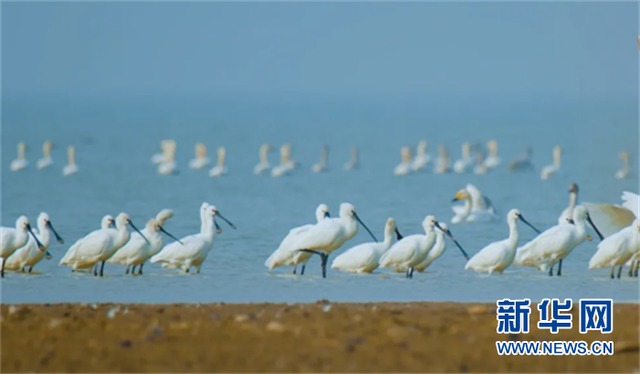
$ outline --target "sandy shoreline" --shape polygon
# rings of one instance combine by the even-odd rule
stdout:
[[[614,332],[608,335],[593,332],[583,335],[578,332],[577,306],[573,309],[574,327],[554,335],[536,328],[538,313],[534,305],[531,315],[531,333],[524,335],[497,335],[496,328],[495,304],[418,302],[406,303],[331,303],[321,301],[311,304],[113,304],[26,304],[1,306],[1,372],[8,372],[627,372],[639,372],[639,304],[615,304],[614,309]],[[495,340],[613,340],[616,347],[614,356],[498,356],[495,346]]]

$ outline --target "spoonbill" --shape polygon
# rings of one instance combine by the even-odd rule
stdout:
[[[476,146],[476,164],[474,168],[474,174],[481,175],[486,174],[489,172],[490,168],[487,166],[485,156],[484,150],[478,146],[477,148]]]
[[[163,245],[163,240],[161,233],[165,234],[176,241],[181,242],[163,228],[165,222],[173,216],[173,211],[169,209],[164,209],[157,214],[155,218],[148,221],[145,228],[142,230],[142,234],[150,241],[148,245],[141,235],[135,232],[131,234],[129,241],[112,256],[107,261],[107,263],[126,265],[125,275],[129,273],[129,268],[132,267],[131,274],[135,274],[135,267],[139,265],[138,275],[142,275],[142,268],[147,259],[159,252]]]
[[[378,241],[373,234],[361,220],[357,214],[353,205],[349,203],[343,203],[340,205],[339,218],[326,218],[319,222],[310,229],[302,234],[295,242],[293,246],[300,251],[319,255],[321,259],[322,276],[326,279],[326,268],[327,260],[331,252],[339,248],[356,234],[358,230],[358,222],[362,225],[375,241]]]
[[[461,158],[454,163],[453,168],[456,173],[462,173],[466,172],[467,168],[473,164],[473,160],[470,156],[471,144],[467,142],[462,144]]]
[[[561,163],[562,147],[558,145],[558,146],[554,147],[553,152],[553,163],[544,167],[541,172],[541,179],[544,180],[548,179],[555,174],[559,172],[561,167]]]
[[[295,168],[297,164],[291,160],[291,147],[288,143],[282,145],[280,149],[281,161],[280,165],[273,168],[271,172],[272,177],[280,177],[287,174]]]
[[[435,160],[434,167],[434,173],[441,174],[450,172],[450,166],[451,162],[448,149],[444,145],[440,144],[442,145],[438,145],[439,157]]]
[[[84,237],[77,240],[67,251],[60,261],[59,265],[66,265],[72,268],[72,272],[76,270],[81,267],[76,266],[76,252],[85,237]],[[108,230],[111,226],[115,226],[115,222],[114,218],[110,215],[105,215],[101,221],[101,230]],[[91,268],[88,266],[84,266],[81,268]]]
[[[64,243],[63,239],[58,235],[51,222],[49,215],[43,211],[38,217],[37,222],[38,230],[32,230],[44,248],[44,251],[39,248],[33,237],[29,237],[26,245],[18,249],[5,260],[5,268],[11,270],[16,270],[20,269],[24,272],[27,266],[29,266],[28,272],[31,273],[34,266],[41,261],[50,245],[51,241],[51,234],[55,235],[56,239],[60,244]]]
[[[201,143],[195,143],[195,158],[189,161],[189,167],[192,169],[200,169],[208,165],[210,161],[206,154],[206,148],[205,144]]]
[[[497,219],[497,215],[494,207],[490,199],[482,194],[473,184],[468,184],[465,188],[458,191],[452,201],[453,202],[464,200],[464,206],[451,206],[455,216],[451,219],[451,223],[486,221],[491,221]]]
[[[434,216],[429,215],[421,222],[426,235],[419,234],[407,236],[397,242],[387,251],[382,255],[379,261],[380,268],[390,268],[397,271],[406,271],[406,278],[412,278],[414,267],[422,263],[433,246],[435,242],[435,238],[434,227],[438,227],[440,230],[444,231],[439,225]]]
[[[586,240],[591,240],[591,236],[587,235],[586,223],[588,222],[596,232],[601,240],[603,237],[591,219],[588,211],[584,206],[578,205],[574,210],[573,223],[566,222],[550,228],[517,250],[516,257],[514,263],[521,266],[532,266],[537,268],[541,271],[549,270],[549,276],[553,276],[553,266],[558,262],[558,269],[557,276],[561,275],[562,260],[567,257],[574,248]]]
[[[266,144],[262,144],[259,150],[259,157],[260,161],[254,168],[254,174],[260,174],[269,169],[270,167],[268,160],[268,154],[271,149],[271,145],[264,143]]]
[[[103,229],[94,231],[82,239],[74,252],[74,258],[69,261],[73,263],[73,269],[80,268],[90,268],[101,262],[99,273],[101,277],[104,275],[104,268],[106,261],[119,249],[125,245],[131,236],[127,226],[129,226],[140,234],[148,244],[148,240],[139,231],[126,213],[120,213],[115,220],[116,229]],[[98,265],[94,270],[94,276],[98,276]]]
[[[28,218],[24,216],[20,216],[16,221],[16,228],[1,227],[0,230],[1,245],[0,252],[0,259],[2,262],[0,269],[0,277],[4,277],[4,269],[6,260],[18,249],[25,246],[29,239],[28,235],[31,234],[39,250],[43,252],[46,250],[32,231]]]
[[[160,174],[167,175],[178,174],[177,164],[175,160],[176,144],[175,140],[164,140],[163,152],[164,156],[158,167],[158,171]]]
[[[508,169],[510,172],[521,171],[531,171],[534,169],[531,161],[532,157],[532,150],[530,146],[525,149],[525,157],[520,159],[515,159],[509,164]]]
[[[623,168],[617,172],[615,176],[616,176],[617,179],[625,179],[629,175],[630,167],[630,157],[629,152],[623,151],[624,152],[620,152],[619,156],[623,161]]]
[[[447,225],[443,222],[439,222],[441,230],[434,230],[436,237],[434,245],[428,252],[424,260],[419,264],[414,267],[415,270],[422,273],[432,263],[443,254],[446,248],[446,241],[445,235],[450,237],[450,238],[456,245],[461,251],[464,257],[469,261],[469,257],[467,254],[458,242],[454,238]]]
[[[427,154],[427,144],[426,140],[420,140],[418,144],[415,157],[412,163],[412,170],[417,171],[424,169],[425,166],[430,163],[431,159],[430,155]]]
[[[358,168],[359,164],[358,163],[358,149],[356,146],[352,146],[351,149],[351,157],[349,161],[344,164],[344,170],[350,170]]]
[[[294,266],[293,274],[296,274],[298,264],[302,263],[301,275],[304,275],[306,264],[312,254],[297,251],[295,244],[301,235],[314,227],[314,224],[310,224],[306,225],[300,226],[289,231],[288,235],[284,238],[279,246],[265,262],[265,266],[270,270],[279,266]],[[329,207],[325,204],[320,204],[316,209],[315,213],[317,222],[318,223],[326,218],[330,218]]]
[[[603,241],[599,243],[597,251],[592,257],[589,262],[589,270],[604,267],[611,267],[611,272],[610,277],[614,280],[614,270],[616,265],[619,265],[617,277],[620,278],[622,269],[626,262],[634,256],[640,251],[640,221],[636,218],[633,223],[613,235],[606,237]]]
[[[209,175],[212,177],[217,177],[226,174],[227,170],[225,166],[225,161],[226,151],[225,147],[219,147],[217,153],[217,165],[211,169],[210,168]]]
[[[571,183],[569,187],[569,204],[567,208],[565,208],[558,219],[558,224],[563,224],[568,221],[573,223],[573,213],[575,208],[577,204],[578,193],[579,189],[577,183]]]
[[[153,155],[151,160],[153,164],[160,164],[166,161],[166,147],[169,142],[171,142],[171,140],[162,140],[160,143],[161,152]]]
[[[21,142],[17,144],[18,154],[18,158],[12,161],[10,165],[10,170],[13,171],[18,171],[23,169],[27,167],[28,166],[28,162],[25,157],[26,145],[25,143]]]
[[[75,149],[73,146],[69,146],[67,152],[68,150],[68,163],[63,169],[63,175],[66,176],[72,175],[78,172],[79,169],[75,162]]]
[[[380,258],[392,245],[394,233],[397,237],[397,241],[403,238],[398,230],[396,220],[389,217],[385,225],[384,237],[384,241],[379,243],[375,242],[364,243],[351,248],[347,250],[335,258],[331,266],[333,268],[344,272],[357,273],[370,273],[378,267]]]
[[[491,140],[487,142],[487,148],[489,152],[489,153],[488,157],[484,160],[484,165],[489,169],[496,168],[500,163],[500,159],[498,156],[498,144],[496,140]]]
[[[317,173],[325,171],[327,166],[328,153],[329,149],[327,145],[323,145],[321,152],[321,157],[320,161],[316,164],[313,165],[311,171],[315,173]]]
[[[39,169],[43,169],[49,166],[53,163],[50,153],[52,148],[52,143],[48,140],[43,143],[43,158],[39,159],[36,164],[38,170]]]
[[[197,273],[200,273],[200,268],[213,246],[216,234],[215,225],[215,216],[219,217],[235,229],[234,225],[220,214],[216,207],[205,202],[200,207],[202,224],[200,233],[192,235],[182,238],[180,242],[175,242],[166,246],[157,254],[150,258],[150,263],[167,263],[169,267],[179,267],[187,274],[192,266],[196,267]]]
[[[588,210],[593,221],[599,229],[602,234],[607,237],[617,232],[630,225],[639,216],[638,212],[640,205],[640,196],[632,192],[624,191],[621,198],[623,202],[621,206],[619,205],[583,202],[583,204]]]
[[[411,150],[409,147],[401,147],[401,154],[402,162],[394,168],[394,175],[404,175],[408,174],[411,170],[412,161]]]
[[[512,209],[507,216],[507,221],[509,228],[509,237],[505,240],[494,242],[486,246],[470,259],[465,266],[465,269],[471,269],[477,272],[486,272],[490,275],[494,272],[502,274],[504,270],[512,264],[516,255],[516,250],[519,239],[519,235],[516,221],[520,220],[530,227],[538,234],[541,232],[528,222],[517,209]]]

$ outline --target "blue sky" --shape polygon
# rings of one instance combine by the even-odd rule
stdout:
[[[437,3],[433,2],[411,3],[124,3],[2,3],[2,86],[4,94],[29,93],[83,95],[230,94],[365,95],[544,95],[574,97],[638,97],[638,6],[636,2],[614,3]]]

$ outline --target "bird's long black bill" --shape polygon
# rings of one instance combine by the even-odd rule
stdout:
[[[362,221],[354,211],[354,217],[367,231],[371,236],[375,242],[379,242],[378,241],[374,235],[371,231]]]
[[[600,232],[592,220],[589,214],[588,216],[588,213],[586,218],[589,223],[593,229],[594,229],[601,241],[604,240],[604,237]]]
[[[403,237],[399,231],[397,227],[395,230],[395,231],[397,239],[398,240],[404,239],[403,238]]]
[[[217,235],[218,233],[219,235],[222,231],[221,227],[219,225],[215,220],[215,216],[214,218],[214,223]]]
[[[458,241],[454,238],[450,230],[449,229],[443,230],[442,229],[439,225],[437,225],[454,243],[459,249],[462,253],[466,260],[469,260],[470,258],[466,252],[461,246]]]
[[[51,229],[55,236],[57,241],[61,244],[65,243],[64,242],[64,240],[62,239],[54,228],[51,222],[52,221],[48,221],[48,227]]]
[[[178,239],[168,232],[161,226],[160,225],[160,230],[165,234],[176,241],[182,245],[184,244]]]
[[[531,228],[538,234],[542,233],[537,229],[525,219],[524,218],[522,215],[519,215],[519,219]]]
[[[220,214],[219,211],[216,211],[216,215],[222,219],[230,226],[234,229],[236,229],[236,226]]]
[[[26,227],[28,231],[32,236],[36,242],[37,245],[40,251],[45,251],[46,249],[39,240],[33,232],[30,225],[26,225],[28,226]]]
[[[142,233],[133,223],[130,219],[129,222],[129,224],[135,231],[139,233],[144,240],[150,245],[150,242],[148,240]]]
[[[326,218],[330,218],[331,217],[329,212],[325,212],[324,215]]]

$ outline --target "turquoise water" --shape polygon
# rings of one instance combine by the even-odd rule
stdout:
[[[360,99],[244,98],[216,99],[119,99],[99,100],[32,97],[5,98],[2,109],[1,214],[2,226],[13,226],[16,218],[23,213],[34,222],[39,212],[47,211],[66,244],[51,244],[52,261],[44,260],[34,268],[41,274],[8,274],[2,281],[2,302],[242,302],[274,301],[299,302],[327,299],[338,301],[399,301],[403,300],[492,301],[506,297],[568,297],[572,298],[605,297],[620,301],[638,301],[639,286],[636,279],[609,280],[609,270],[587,271],[588,260],[596,249],[597,241],[578,246],[564,262],[562,277],[550,277],[531,268],[509,267],[502,276],[489,277],[463,270],[464,259],[453,246],[423,274],[418,274],[411,280],[384,270],[371,275],[342,274],[329,268],[327,280],[321,278],[318,258],[312,259],[304,277],[292,276],[288,267],[267,272],[263,262],[292,227],[313,222],[316,205],[326,202],[335,216],[341,202],[352,202],[364,222],[380,237],[387,217],[394,217],[404,235],[421,232],[420,223],[428,213],[448,223],[453,215],[450,201],[458,189],[471,182],[492,199],[501,216],[500,222],[450,225],[452,232],[471,256],[492,241],[504,239],[509,232],[503,217],[510,208],[518,208],[534,226],[544,229],[554,225],[568,201],[567,187],[572,181],[580,184],[580,201],[618,203],[623,190],[638,192],[638,99],[585,101],[487,98],[473,99],[430,98]],[[163,208],[172,208],[176,214],[164,227],[178,238],[197,232],[200,226],[198,208],[204,200],[214,205],[239,228],[235,231],[226,228],[218,237],[200,275],[182,274],[147,263],[144,277],[124,276],[124,267],[107,264],[104,279],[72,272],[56,263],[77,239],[97,228],[103,215],[127,212],[139,227]],[[498,140],[502,166],[486,175],[462,174],[434,175],[429,172],[398,177],[392,175],[402,145],[414,146],[424,137],[433,156],[437,144],[447,144],[454,160],[458,158],[462,141]],[[276,147],[285,142],[292,143],[294,159],[301,161],[301,168],[286,178],[253,175],[253,167],[258,161],[258,146],[265,141]],[[226,146],[228,175],[211,179],[205,170],[190,170],[187,165],[196,142],[204,142],[212,159],[218,146]],[[149,160],[165,137],[176,139],[179,176],[160,176]],[[539,179],[540,168],[551,163],[551,148],[558,143],[564,147],[562,174],[544,182]],[[526,146],[533,147],[534,173],[511,174],[505,169],[509,160],[521,156]],[[14,173],[8,168],[20,140],[28,144],[29,169]],[[54,166],[41,171],[34,169],[45,138],[54,141]],[[630,150],[634,173],[628,180],[616,180],[613,175],[621,166],[618,151]],[[75,145],[79,173],[71,177],[61,177],[67,145]],[[360,147],[361,168],[351,172],[341,170],[352,144]],[[310,173],[324,143],[330,146],[328,173]],[[363,229],[335,255],[370,239]],[[532,231],[522,227],[521,241],[532,239]],[[277,149],[269,155],[272,165],[278,161]]]

